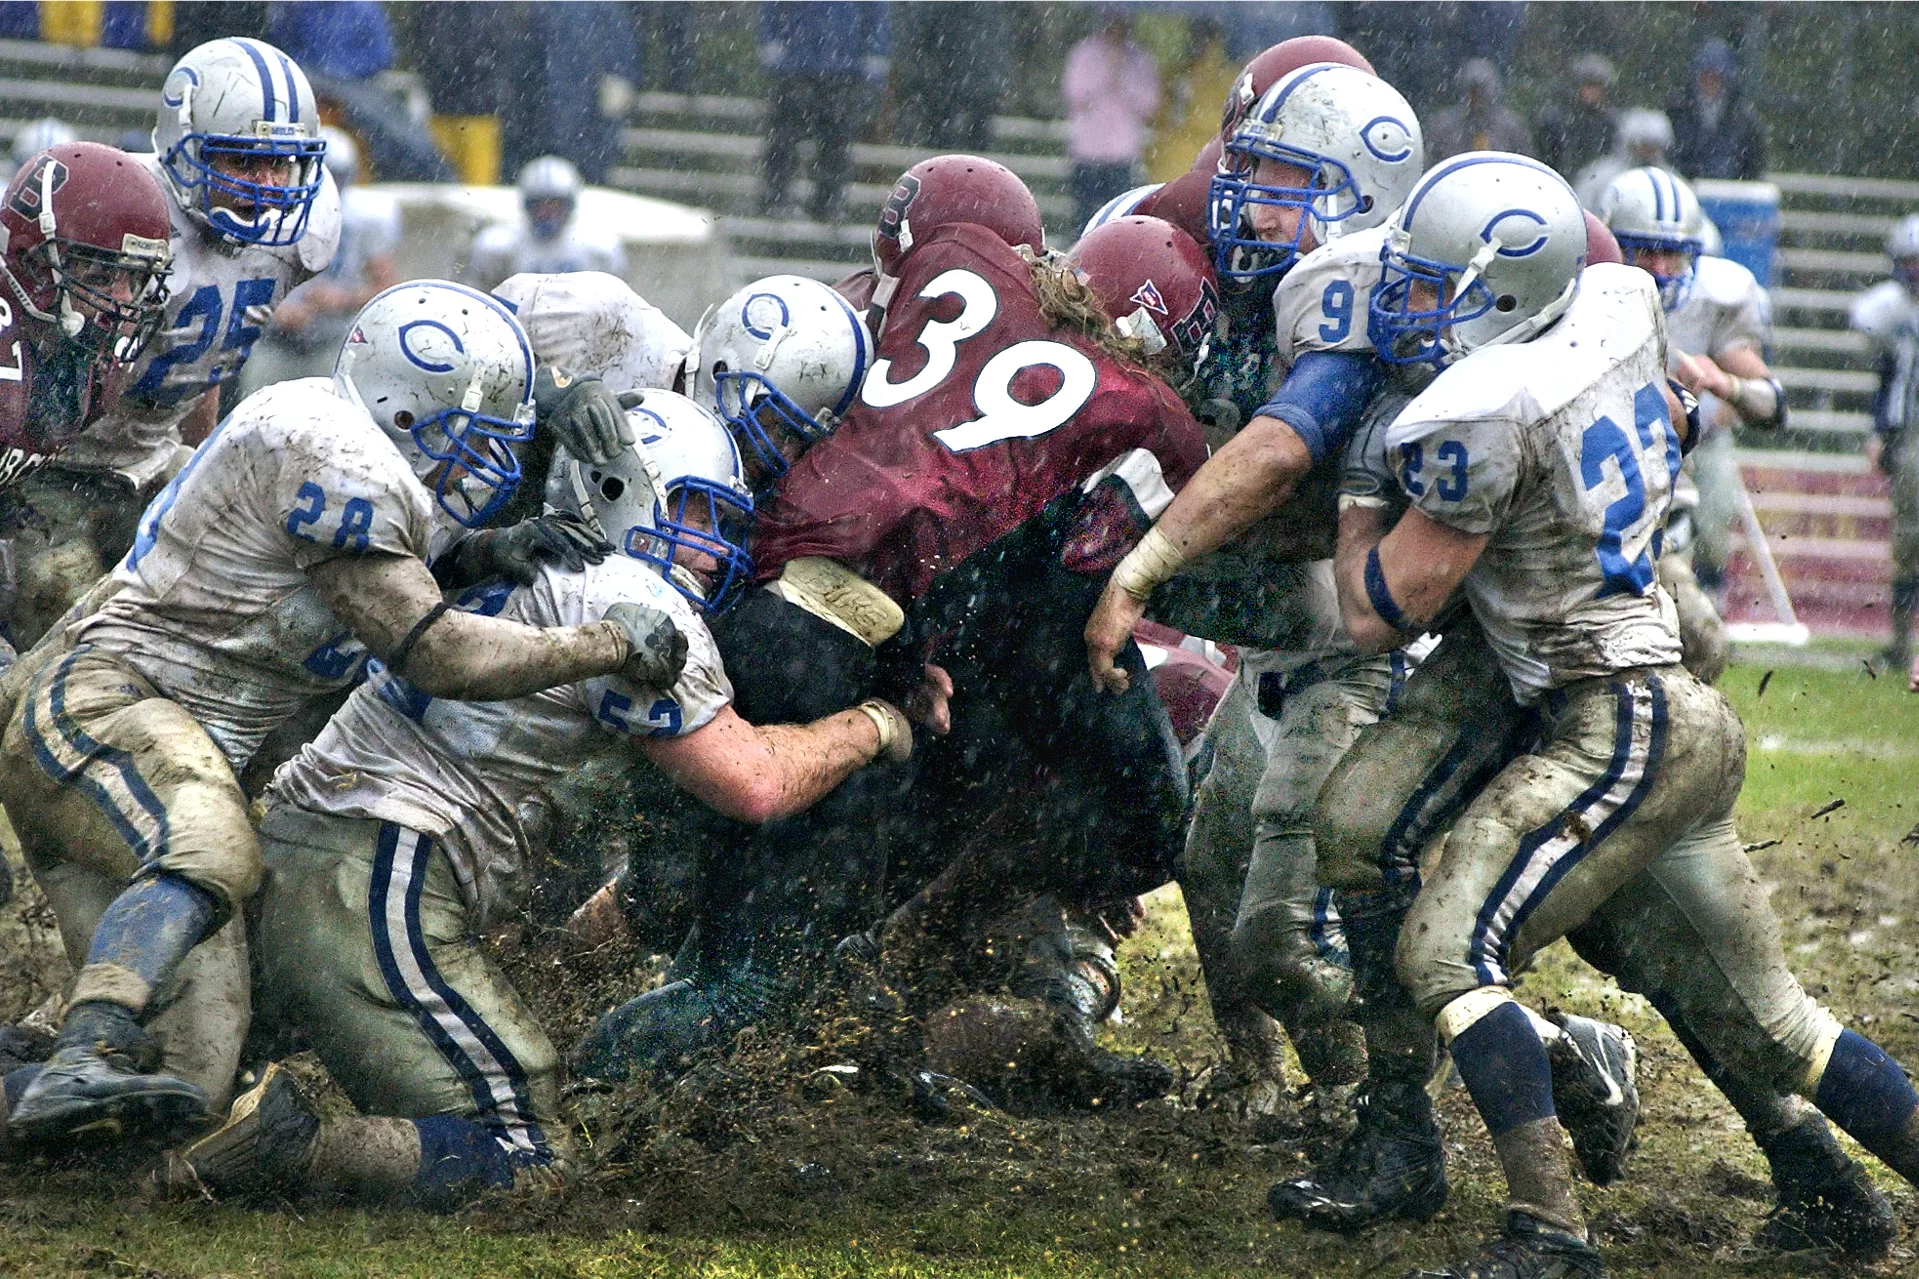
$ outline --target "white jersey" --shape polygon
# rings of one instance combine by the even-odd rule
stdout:
[[[1919,421],[1919,300],[1897,279],[1882,282],[1862,294],[1851,306],[1850,325],[1865,335],[1874,356],[1881,362],[1885,384],[1877,401],[1883,420],[1874,422],[1881,429],[1899,429]]]
[[[63,452],[59,465],[77,469],[120,472],[139,488],[165,473],[180,442],[179,426],[202,394],[235,377],[268,324],[272,311],[295,286],[327,269],[339,243],[342,216],[340,195],[330,175],[325,177],[301,241],[283,246],[236,244],[216,237],[181,208],[156,156],[140,157],[168,196],[172,256],[165,324],[126,377],[119,402]]]
[[[576,375],[598,377],[614,393],[637,389],[672,389],[692,342],[688,334],[615,275],[593,271],[562,274],[515,274],[498,285],[492,292],[513,311],[527,334],[539,363],[557,365]]]
[[[141,519],[134,545],[112,575],[123,589],[71,630],[74,639],[116,654],[194,716],[239,772],[266,734],[312,698],[351,685],[365,663],[366,649],[328,608],[307,576],[314,565],[346,555],[389,554],[428,559],[432,538],[452,528],[388,435],[360,408],[337,396],[329,379],[307,378],[277,384],[252,395],[227,418],[153,501]]]
[[[475,238],[469,252],[468,272],[479,287],[488,288],[515,274],[558,274],[585,271],[597,271],[624,277],[627,267],[625,252],[617,235],[610,229],[583,226],[577,213],[556,236],[544,239],[535,236],[525,221],[488,225]]]
[[[668,612],[690,645],[681,679],[670,690],[641,686],[617,676],[598,677],[505,702],[460,702],[430,697],[374,661],[368,682],[354,692],[317,737],[276,773],[269,795],[315,812],[387,821],[434,836],[448,852],[469,907],[482,924],[503,905],[515,905],[525,886],[529,841],[518,814],[519,804],[539,789],[598,759],[631,755],[637,737],[688,735],[713,720],[733,696],[711,633],[686,599],[641,562],[618,554],[577,573],[546,567],[529,587],[498,580],[465,591],[457,606],[542,628],[596,623],[618,601],[640,602]]]
[[[1727,258],[1701,256],[1697,261],[1694,277],[1680,305],[1667,314],[1668,370],[1674,369],[1685,356],[1702,354],[1717,361],[1737,349],[1761,349],[1770,336],[1770,300],[1749,269]]]
[[[1682,452],[1664,397],[1664,319],[1653,277],[1635,268],[1601,263],[1584,271],[1577,297],[1560,323],[1528,343],[1485,347],[1451,366],[1408,405],[1387,433],[1386,445],[1406,495],[1428,518],[1466,534],[1490,536],[1485,550],[1465,579],[1464,591],[1523,705],[1550,689],[1620,670],[1679,662],[1680,646],[1672,605],[1657,584],[1654,562]]]

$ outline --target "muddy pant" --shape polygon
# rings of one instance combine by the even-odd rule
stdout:
[[[138,972],[111,963],[89,962],[77,977],[72,1002],[107,1000],[143,1015],[166,1007],[197,1029],[166,1051],[185,1055],[177,1073],[203,1086],[212,1098],[225,1097],[246,1029],[244,940],[239,924],[228,922],[259,882],[259,853],[244,797],[224,757],[188,713],[113,656],[85,646],[70,650],[47,644],[27,658],[35,669],[18,671],[22,691],[0,746],[0,797],[19,834],[30,865],[59,917],[65,942],[77,965],[85,957],[103,911],[131,883],[173,877],[206,892],[216,904],[212,925],[166,989],[152,990]]]
[[[446,1123],[419,1122],[423,1181],[432,1179],[437,1160],[450,1178],[499,1186],[556,1169],[559,1058],[540,1020],[481,949],[451,863],[430,837],[390,823],[326,816],[282,804],[271,808],[260,826],[268,871],[259,906],[261,1007],[302,1032],[362,1114],[428,1121],[439,1117],[467,1121],[446,1132]]]
[[[1892,551],[1893,571],[1892,598],[1892,648],[1903,654],[1909,653],[1912,618],[1919,596],[1919,426],[1892,433],[1885,441],[1883,458],[1890,477],[1893,512]]]
[[[11,545],[14,596],[1,621],[15,646],[23,652],[32,647],[70,605],[128,552],[151,489],[136,489],[121,477],[53,466],[34,473],[0,495],[0,537]]]
[[[1351,987],[1349,964],[1332,894],[1317,882],[1310,818],[1321,783],[1364,726],[1377,720],[1391,698],[1397,657],[1333,659],[1281,671],[1265,653],[1245,652],[1239,670],[1207,729],[1214,763],[1200,786],[1180,879],[1217,1014],[1225,1018],[1236,1003],[1249,1002],[1286,1026],[1309,1073],[1322,1082],[1354,1082],[1361,1071],[1356,1042],[1342,1052],[1320,1053],[1329,1027],[1344,1020]]]
[[[1694,566],[1702,585],[1714,594],[1722,587],[1733,521],[1738,518],[1741,480],[1733,455],[1734,447],[1731,428],[1722,427],[1709,431],[1691,453],[1687,461],[1699,491],[1699,504],[1693,515],[1695,527]]]

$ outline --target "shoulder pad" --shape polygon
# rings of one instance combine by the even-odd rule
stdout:
[[[1370,351],[1367,320],[1369,296],[1381,273],[1380,255],[1388,228],[1380,227],[1339,238],[1305,256],[1285,275],[1274,292],[1273,303],[1279,359],[1288,364],[1308,351]],[[1328,288],[1336,281],[1346,281],[1351,287],[1350,297],[1344,299],[1343,318],[1326,316],[1323,308]]]
[[[1760,291],[1760,286],[1751,271],[1739,263],[1727,258],[1703,256],[1698,259],[1694,284],[1704,297],[1717,306],[1732,307],[1740,305]]]
[[[320,191],[314,201],[305,233],[297,243],[298,263],[302,270],[313,275],[323,272],[332,261],[339,244],[342,222],[342,206],[340,192],[330,172],[324,175]]]
[[[1908,297],[1904,288],[1896,280],[1886,280],[1866,291],[1853,303],[1849,319],[1852,327],[1875,337],[1888,336],[1919,312],[1919,306]]]

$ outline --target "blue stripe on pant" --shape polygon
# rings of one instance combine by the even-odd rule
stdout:
[[[30,692],[24,714],[23,727],[41,770],[57,784],[75,786],[98,806],[135,855],[146,864],[165,854],[171,836],[167,811],[139,773],[129,753],[96,740],[82,728],[66,708],[66,684],[74,665],[91,651],[83,646],[64,658],[49,676],[45,676],[48,709],[58,736],[50,736],[39,716],[40,687]],[[88,766],[95,763],[105,765],[117,779],[120,796]]]
[[[370,932],[381,973],[394,1000],[413,1015],[423,1033],[470,1088],[476,1111],[473,1121],[485,1128],[514,1167],[549,1164],[554,1155],[540,1126],[533,1119],[525,1071],[492,1028],[445,979],[429,953],[419,917],[432,841],[428,836],[390,823],[381,823],[369,896]]]

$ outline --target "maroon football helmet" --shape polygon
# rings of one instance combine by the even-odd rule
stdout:
[[[1623,264],[1623,252],[1612,232],[1603,220],[1590,211],[1585,211],[1586,237],[1585,265],[1604,263]]]
[[[1268,48],[1249,61],[1236,79],[1225,100],[1219,139],[1229,139],[1253,106],[1273,84],[1302,67],[1318,63],[1335,63],[1352,67],[1372,75],[1377,74],[1368,60],[1349,44],[1330,36],[1308,35],[1288,39]]]
[[[872,303],[883,308],[890,300],[902,260],[914,245],[944,226],[965,223],[978,224],[1000,236],[1010,246],[1026,245],[1036,252],[1044,248],[1044,234],[1037,202],[1022,180],[1003,165],[977,156],[958,154],[933,157],[913,166],[899,178],[881,210],[872,241],[874,261],[880,278]]]
[[[1067,256],[1122,334],[1142,341],[1151,353],[1170,348],[1184,360],[1196,362],[1213,330],[1219,304],[1217,278],[1207,255],[1188,234],[1163,219],[1134,215],[1113,219],[1084,235]]]
[[[0,274],[27,319],[52,327],[86,351],[128,361],[153,334],[163,319],[170,256],[168,204],[156,179],[140,161],[112,147],[89,141],[58,145],[25,161],[0,198],[0,229],[5,235]]]

